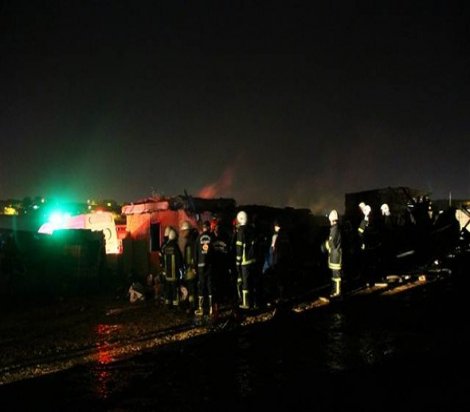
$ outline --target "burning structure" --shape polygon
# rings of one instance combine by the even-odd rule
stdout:
[[[235,200],[226,198],[208,199],[193,197],[186,194],[173,197],[154,197],[127,204],[122,207],[122,213],[126,218],[126,233],[123,242],[122,271],[142,279],[149,274],[158,272],[160,267],[159,254],[166,228],[171,226],[177,230],[183,222],[188,222],[194,228],[198,228],[203,220],[216,220],[228,223],[236,210]]]

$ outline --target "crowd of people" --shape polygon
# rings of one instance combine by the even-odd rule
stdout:
[[[165,228],[164,239],[160,253],[161,275],[149,278],[149,284],[160,286],[154,295],[170,308],[183,308],[199,317],[206,316],[216,317],[221,304],[229,304],[237,311],[250,310],[281,302],[287,298],[286,290],[292,282],[291,276],[296,245],[290,233],[279,218],[273,221],[270,235],[261,237],[256,225],[251,222],[247,213],[241,209],[232,224],[228,226],[217,220],[202,222],[200,227],[192,227],[189,221],[184,221],[179,228],[169,226]],[[341,222],[337,210],[332,210],[328,216],[330,224],[329,232],[321,243],[321,249],[325,256],[325,265],[331,272],[331,291],[328,298],[337,298],[342,296],[345,277],[358,277],[367,287],[384,278],[388,271],[393,270],[402,250],[404,255],[411,254],[418,255],[420,246],[429,241],[427,228],[433,228],[439,222],[432,214],[428,203],[422,201],[415,204],[415,209],[408,216],[392,215],[389,205],[385,203],[375,210],[363,202],[357,204],[362,218],[355,227],[351,227],[351,221]],[[415,243],[405,244],[415,235]],[[137,300],[145,293],[141,291],[133,300]]]
[[[390,273],[402,271],[406,266],[416,268],[428,265],[431,260],[445,253],[455,247],[461,234],[459,224],[455,216],[455,209],[452,208],[436,213],[429,198],[425,197],[417,198],[400,213],[393,214],[388,204],[384,203],[374,211],[371,206],[363,202],[358,203],[361,219],[357,227],[352,226],[350,221],[345,222],[344,227],[340,227],[337,210],[332,210],[329,215],[330,225],[330,234],[323,247],[328,254],[328,266],[331,272],[332,289],[330,297],[341,297],[341,285],[344,277],[344,260],[351,276],[358,277],[369,287],[384,280]],[[407,258],[412,259],[412,266]]]
[[[150,276],[147,283],[154,291],[154,296],[169,308],[182,308],[198,317],[217,317],[221,304],[229,305],[236,311],[260,308],[268,303],[267,294],[267,286],[262,279],[273,279],[275,292],[269,297],[275,300],[285,299],[286,275],[292,260],[292,248],[289,236],[283,229],[279,220],[275,220],[269,242],[261,238],[245,211],[239,211],[232,225],[227,225],[218,220],[204,221],[200,228],[192,227],[189,221],[183,221],[179,228],[169,226],[165,227],[164,238],[160,251],[161,271],[160,276]],[[145,288],[135,284],[129,289],[132,302],[145,299]]]

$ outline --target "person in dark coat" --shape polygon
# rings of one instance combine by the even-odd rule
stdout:
[[[280,301],[285,300],[285,292],[288,285],[288,276],[290,272],[293,261],[293,251],[290,238],[286,230],[281,225],[280,220],[275,220],[273,225],[274,230],[268,252],[263,268],[263,274],[266,275],[269,273],[275,284],[277,294],[276,299]]]

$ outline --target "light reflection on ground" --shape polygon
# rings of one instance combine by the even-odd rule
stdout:
[[[70,368],[77,365],[96,364],[96,380],[101,388],[99,392],[103,398],[108,397],[107,386],[109,371],[107,366],[115,362],[145,351],[206,335],[216,331],[209,325],[196,326],[189,324],[179,329],[172,330],[162,333],[150,329],[140,334],[132,335],[132,325],[128,323],[111,324],[105,323],[99,323],[94,326],[95,344],[91,347],[69,352],[66,357],[48,358],[43,364],[25,365],[2,371],[0,383],[9,383],[30,377],[34,377]],[[342,370],[346,368],[344,361],[348,356],[347,350],[348,346],[344,339],[342,330],[343,314],[337,314],[332,317],[331,323],[325,326],[328,331],[327,337],[328,341],[325,346],[329,352],[325,357],[330,360],[328,365],[331,369]],[[387,288],[382,285],[353,292],[350,296],[365,296],[379,292],[383,296],[392,296],[437,280],[421,280],[398,285]],[[370,345],[374,340],[367,336],[363,336],[359,340],[360,351],[365,362],[372,365],[381,358],[380,351]],[[326,307],[335,302],[324,298],[316,298],[296,305],[291,308],[292,312],[302,314]],[[276,308],[262,313],[245,317],[239,326],[248,327],[273,320],[276,315]],[[126,335],[127,339],[120,339],[120,335]],[[384,351],[389,352],[393,350],[389,348]]]

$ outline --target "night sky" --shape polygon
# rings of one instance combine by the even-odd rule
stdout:
[[[189,194],[235,198],[239,204],[260,204],[311,208],[314,212],[343,207],[345,193],[390,186],[407,186],[429,191],[432,198],[470,198],[470,25],[470,3],[452,9],[451,2],[413,1],[380,2],[330,1],[137,1],[102,0],[32,1],[0,1],[0,199],[41,195],[71,200],[114,199],[120,202],[135,201],[157,193],[166,195]]]

